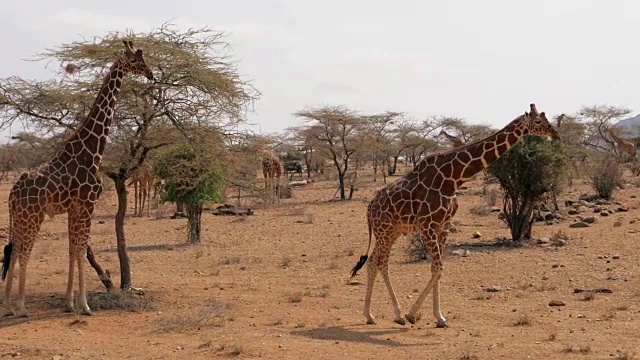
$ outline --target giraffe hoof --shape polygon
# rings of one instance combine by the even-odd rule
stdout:
[[[415,316],[408,314],[405,315],[405,317],[411,324],[415,324],[416,322],[420,320],[421,316],[420,312],[419,314],[415,315]]]
[[[394,322],[400,325],[404,326],[406,323],[404,319],[400,318],[399,319],[395,319]]]
[[[64,307],[66,308],[62,311],[65,313],[72,313],[76,312],[75,309],[76,308],[70,307]]]
[[[91,310],[84,309],[86,310],[82,310],[80,314],[82,315],[89,316],[93,316],[93,314]]]
[[[3,316],[7,317],[15,315],[14,314],[12,310],[7,310],[4,314]]]
[[[373,318],[369,318],[368,320],[367,318],[366,324],[369,325],[373,325],[377,324],[377,321],[374,319]]]
[[[449,325],[446,320],[440,321],[441,320],[437,321],[436,327],[439,328],[448,328],[449,326]]]
[[[18,317],[21,318],[28,318],[29,316],[29,314],[25,312],[26,313],[19,314]]]

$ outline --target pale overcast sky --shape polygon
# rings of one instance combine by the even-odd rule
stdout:
[[[279,131],[298,122],[291,114],[305,107],[323,104],[342,104],[363,112],[402,111],[418,118],[434,115],[461,116],[472,122],[501,126],[528,109],[529,102],[535,102],[540,110],[552,114],[575,112],[581,105],[606,104],[628,106],[635,113],[640,110],[640,99],[636,85],[640,83],[640,50],[636,41],[640,30],[640,2],[628,0],[604,1],[587,0],[529,1],[487,0],[431,1],[329,0],[319,1],[297,0],[211,0],[157,1],[1,0],[0,5],[0,31],[3,35],[0,77],[16,75],[28,78],[45,78],[51,75],[44,62],[27,62],[23,60],[48,47],[117,30],[147,31],[169,20],[182,28],[207,25],[232,34],[227,39],[234,47],[239,69],[263,94],[248,119],[262,125],[262,132]]]

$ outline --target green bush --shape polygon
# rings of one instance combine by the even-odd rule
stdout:
[[[487,175],[497,180],[504,192],[503,210],[505,215],[504,220],[510,229],[513,242],[531,238],[531,230],[534,219],[534,211],[543,199],[545,194],[556,189],[566,173],[567,159],[567,149],[561,141],[550,141],[544,138],[533,136],[524,136],[520,141],[487,168]]]
[[[201,214],[203,206],[206,202],[215,201],[220,201],[223,197],[226,182],[223,169],[219,155],[205,149],[197,149],[189,145],[182,145],[164,152],[154,165],[152,171],[158,181],[157,185],[160,191],[161,201],[183,203],[186,207],[189,223],[189,243],[200,243]]]

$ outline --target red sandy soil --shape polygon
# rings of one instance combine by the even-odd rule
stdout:
[[[151,211],[151,217],[126,218],[126,230],[135,287],[142,288],[149,306],[140,312],[101,309],[98,296],[105,290],[92,269],[88,274],[89,298],[95,317],[63,313],[68,247],[65,215],[45,220],[29,263],[26,304],[31,316],[27,319],[8,317],[0,319],[0,359],[203,359],[208,358],[327,359],[572,359],[629,359],[640,350],[640,301],[639,264],[636,257],[640,218],[637,181],[630,178],[628,187],[615,193],[615,200],[627,204],[630,210],[605,217],[587,210],[586,216],[596,215],[596,222],[587,228],[568,228],[577,216],[568,216],[558,224],[535,223],[534,237],[551,238],[560,230],[569,237],[565,246],[535,244],[516,248],[478,247],[466,257],[447,254],[442,285],[442,310],[451,327],[438,330],[431,314],[431,299],[425,301],[422,319],[415,326],[393,324],[393,313],[386,287],[378,276],[373,296],[373,312],[379,324],[366,326],[362,313],[365,270],[349,284],[349,271],[367,248],[366,202],[383,183],[364,176],[353,201],[327,201],[334,192],[334,182],[318,182],[294,191],[293,198],[267,208],[257,207],[254,216],[242,217],[203,215],[203,244],[186,246],[185,219],[169,220],[174,206],[164,205]],[[471,181],[464,195],[459,196],[460,209],[454,219],[459,231],[450,235],[449,243],[491,242],[498,237],[509,237],[508,229],[495,213],[474,216],[469,209],[485,203],[479,181]],[[401,237],[393,248],[389,272],[405,313],[431,276],[428,263],[411,261],[406,251],[410,240]],[[119,281],[114,232],[116,197],[112,189],[106,189],[94,220],[91,243],[99,262]],[[577,199],[581,192],[593,192],[585,181],[580,181],[561,196],[561,212],[566,214],[565,199]],[[574,288],[609,288],[613,293],[597,293],[592,300],[584,300],[583,294],[574,294]],[[7,199],[10,182],[0,184],[0,198]],[[6,205],[0,209],[0,224],[8,224]],[[567,306],[549,307],[550,300],[562,300]],[[497,293],[484,291],[489,285],[502,287]],[[471,239],[476,230],[481,233],[481,239]]]

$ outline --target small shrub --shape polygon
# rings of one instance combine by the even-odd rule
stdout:
[[[591,291],[591,290],[589,291],[584,291],[582,296],[582,300],[585,301],[591,301],[595,299],[595,291]]]
[[[515,323],[513,324],[516,326],[531,326],[531,320],[528,315],[524,314],[520,316],[519,316]]]
[[[301,302],[303,297],[303,293],[301,292],[296,292],[289,294],[288,297],[289,302],[294,303],[299,303]]]
[[[426,246],[422,240],[422,236],[420,232],[415,232],[408,236],[410,241],[407,249],[407,253],[413,262],[414,261],[419,262],[424,261],[429,259],[429,250]]]
[[[611,199],[613,193],[616,188],[617,187],[622,185],[622,169],[616,159],[612,157],[602,159],[602,161],[597,161],[593,168],[592,167],[590,178],[592,186],[598,197],[604,199]]]

